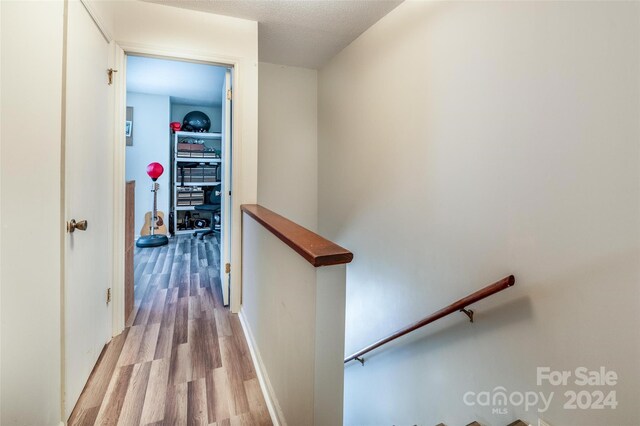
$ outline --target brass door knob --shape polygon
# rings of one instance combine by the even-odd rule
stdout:
[[[77,222],[75,221],[77,220],[73,219],[71,221],[67,223],[67,230],[69,233],[73,233],[76,229],[83,231],[85,231],[86,230],[88,226],[88,222],[86,220],[82,220]]]

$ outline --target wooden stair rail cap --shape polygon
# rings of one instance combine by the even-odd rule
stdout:
[[[254,219],[282,241],[303,257],[306,260],[315,267],[350,263],[353,258],[353,254],[346,249],[301,226],[270,210],[257,204],[245,204],[241,206],[241,210]]]

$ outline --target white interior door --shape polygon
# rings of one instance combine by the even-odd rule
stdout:
[[[113,153],[110,138],[110,92],[113,86],[108,86],[107,73],[109,58],[109,45],[81,2],[69,0],[68,11],[66,102],[65,181],[65,218],[68,223],[73,219],[77,221],[87,220],[87,230],[77,229],[73,232],[67,232],[65,240],[64,325],[65,363],[64,401],[66,417],[69,416],[105,343],[111,338],[111,310],[107,302],[107,290],[110,285],[112,240],[109,228],[112,212],[111,170]]]
[[[225,84],[223,92],[222,109],[222,140],[221,144],[222,148],[222,177],[221,232],[220,263],[221,269],[220,276],[221,280],[223,299],[224,305],[229,305],[230,272],[231,234],[231,143],[231,70],[227,69],[225,77]]]

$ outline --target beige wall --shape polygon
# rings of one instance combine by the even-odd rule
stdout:
[[[252,218],[245,214],[243,220],[243,302],[241,317],[253,354],[257,360],[256,367],[274,418],[281,425],[329,426],[342,424],[343,395],[344,311],[346,268],[342,265],[316,268]]]
[[[299,425],[319,425],[340,424],[342,419],[343,341],[333,330],[343,329],[345,267],[315,268],[252,219],[245,215],[243,219],[243,297],[242,318],[251,344],[260,361],[257,365],[276,419],[280,424]],[[259,64],[259,110],[258,203],[311,230],[317,229],[317,70],[264,63]]]
[[[258,203],[314,231],[317,227],[317,71],[303,68],[291,67],[260,62],[259,79],[259,122]]]
[[[535,424],[538,415],[553,425],[639,425],[640,347],[637,312],[640,308],[640,155],[640,3],[600,2],[405,2],[358,38],[319,72],[319,228],[322,234],[353,250],[356,259],[348,267],[346,351],[351,352],[512,272],[517,277],[517,286],[476,305],[476,323],[471,326],[463,315],[452,316],[371,356],[364,368],[356,363],[345,370],[345,423],[351,425],[408,424],[466,424],[475,419],[487,425],[504,425],[518,417]],[[571,370],[579,367],[615,369],[620,379],[615,388],[619,404],[616,410],[563,410],[564,391],[590,388],[536,386],[537,366]],[[492,415],[490,407],[464,405],[464,392],[491,391],[498,385],[512,391],[556,391],[551,407],[545,414],[510,406],[506,415]]]
[[[62,62],[64,10],[62,2],[25,2],[1,1],[0,6],[1,69],[0,198],[1,235],[0,248],[0,336],[1,340],[0,367],[0,425],[58,425],[61,417],[61,259],[61,235],[63,223],[60,206],[61,186],[61,150]]]

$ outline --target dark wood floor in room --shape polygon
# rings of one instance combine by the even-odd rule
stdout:
[[[135,249],[135,310],[125,331],[110,342],[103,352],[69,420],[69,425],[230,425],[272,425],[238,317],[223,306],[218,272],[219,254],[216,238],[206,237],[204,242],[190,237],[172,238],[168,246],[150,249]]]

